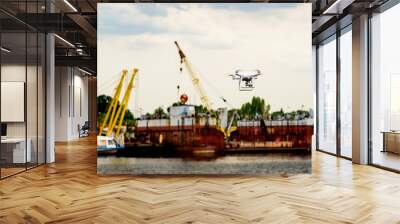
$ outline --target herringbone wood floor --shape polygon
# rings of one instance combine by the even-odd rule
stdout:
[[[316,151],[313,155],[313,175],[255,177],[249,176],[156,176],[141,177],[127,176],[97,176],[96,171],[96,159],[95,138],[87,138],[80,141],[57,145],[57,163],[40,167],[7,179],[0,181],[0,223],[175,223],[374,223],[400,223],[400,175],[375,168],[366,166],[352,165],[350,161],[336,158]]]

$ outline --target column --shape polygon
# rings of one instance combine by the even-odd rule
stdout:
[[[369,70],[368,61],[368,15],[364,14],[353,19],[352,30],[353,31],[352,38],[352,93],[353,97],[352,102],[352,159],[354,163],[361,164],[368,164],[368,88],[368,68]]]

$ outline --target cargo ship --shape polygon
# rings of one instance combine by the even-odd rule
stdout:
[[[117,144],[109,148],[105,147],[99,149],[99,153],[113,152],[130,153],[138,153],[143,155],[149,152],[150,154],[168,156],[165,154],[184,156],[215,156],[236,153],[284,152],[290,152],[309,153],[311,149],[313,130],[313,119],[309,118],[292,120],[267,120],[263,119],[251,120],[236,119],[234,122],[232,117],[228,123],[226,109],[223,108],[219,109],[218,116],[214,117],[204,114],[195,113],[195,105],[180,105],[170,107],[169,112],[169,117],[161,119],[148,119],[144,118],[137,120],[137,125],[134,132],[134,138],[128,142],[124,140],[124,145],[117,147]],[[224,130],[232,129],[234,126],[234,130],[228,136]]]

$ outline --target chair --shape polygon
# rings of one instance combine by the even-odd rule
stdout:
[[[89,132],[90,126],[89,121],[85,121],[85,122],[80,128],[80,125],[78,125],[79,134],[79,138],[84,137],[85,137],[89,136]]]

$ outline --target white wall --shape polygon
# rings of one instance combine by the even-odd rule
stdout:
[[[56,76],[55,107],[55,141],[67,141],[79,138],[78,125],[83,125],[85,121],[88,121],[88,77],[84,76],[84,74],[75,68],[69,67],[56,67]]]
[[[25,69],[26,69],[25,65],[2,65],[1,70],[1,81],[18,81],[25,82],[25,76],[26,72]],[[25,123],[23,122],[10,122],[12,123],[7,123],[7,137],[25,137]],[[7,108],[1,108],[3,110]],[[29,71],[30,67],[28,67]]]
[[[69,97],[68,93],[69,93],[70,80],[69,69],[66,67],[56,67],[55,70],[55,141],[64,141],[68,140],[69,124],[68,126],[69,108]]]
[[[36,112],[36,80],[31,79],[29,74],[36,74],[36,67],[32,66],[25,67],[25,65],[19,65],[15,64],[13,65],[2,65],[1,70],[1,81],[7,82],[10,81],[26,82],[25,78],[26,74],[26,68],[29,75],[28,77],[29,81],[27,91],[27,107],[34,107]],[[25,122],[7,122],[7,133],[8,137],[25,137]],[[32,128],[32,130],[36,130],[36,124],[37,117],[36,113],[31,113],[31,110],[27,109],[27,119],[29,123],[28,126],[28,138],[30,132],[29,128]],[[8,108],[2,108],[2,110],[6,110]],[[35,88],[31,87],[35,85]],[[35,124],[31,124],[33,121]]]

